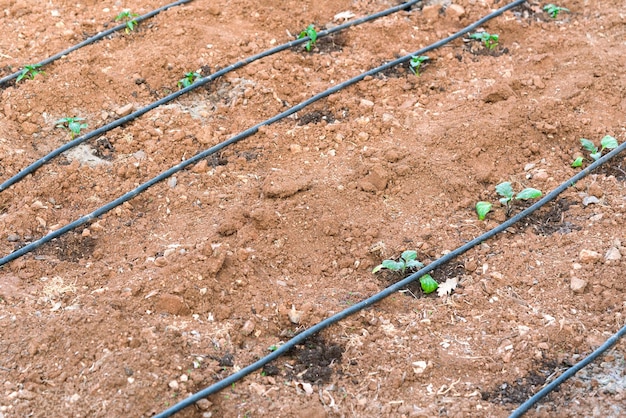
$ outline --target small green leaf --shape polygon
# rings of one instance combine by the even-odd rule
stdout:
[[[507,198],[507,202],[512,199],[514,193],[510,182],[505,182],[498,184],[495,189],[498,194],[506,198]],[[502,199],[499,200],[502,202]]]
[[[572,162],[571,167],[575,168],[580,167],[581,167],[584,159],[582,158],[584,157],[578,157]]]
[[[525,200],[537,198],[542,196],[542,192],[540,190],[532,188],[526,188],[517,194],[515,198],[518,200]]]
[[[590,156],[594,161],[599,159],[601,156],[601,152],[593,152],[595,153],[591,153]]]
[[[428,274],[426,274],[419,279],[422,290],[427,294],[434,292],[438,287],[438,283]]]
[[[580,141],[583,148],[588,151],[592,153],[593,153],[597,152],[597,148],[593,142],[587,139],[583,138],[581,138]]]
[[[417,252],[413,250],[407,250],[402,253],[401,258],[406,261],[415,260],[417,257]]]
[[[499,201],[502,205],[507,206],[512,199],[511,197],[506,197],[504,198],[500,198]]]
[[[490,211],[492,207],[492,205],[490,202],[480,201],[476,203],[476,207],[475,208],[478,215],[479,220],[484,220],[486,216]]]
[[[384,266],[381,264],[373,268],[372,273],[374,274],[381,270]]]
[[[602,150],[607,149],[611,150],[617,148],[619,144],[618,145],[618,141],[613,137],[608,135],[603,138],[602,137],[601,144]]]
[[[416,260],[410,260],[406,262],[406,267],[409,268],[421,268],[425,265],[424,264]]]
[[[399,271],[405,268],[405,263],[392,260],[384,260],[382,263],[383,267],[393,271]]]

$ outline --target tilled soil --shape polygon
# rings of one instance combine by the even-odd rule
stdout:
[[[431,52],[418,77],[401,65],[338,92],[181,171],[107,213],[0,268],[0,417],[47,416],[151,416],[251,363],[310,326],[362,300],[403,277],[400,273],[371,272],[384,259],[397,259],[404,250],[415,250],[426,265],[492,228],[529,205],[517,200],[508,209],[500,204],[494,186],[508,180],[516,191],[530,186],[547,193],[579,171],[570,164],[579,155],[592,162],[579,138],[600,142],[606,134],[626,142],[626,30],[622,0],[566,1],[557,5],[569,8],[554,20],[542,11],[543,3],[529,2],[487,23],[482,29],[500,36],[493,51],[466,37]],[[182,417],[505,416],[574,363],[582,359],[625,324],[625,159],[621,154],[535,214],[431,273],[439,283],[459,282],[450,295],[424,294],[417,284],[334,325],[266,367],[178,414]],[[113,200],[174,165],[345,80],[442,39],[505,4],[501,1],[459,0],[423,4],[319,40],[308,53],[302,45],[249,64],[113,130],[48,163],[0,194],[0,255],[5,256]],[[88,132],[178,90],[178,81],[189,71],[206,75],[296,37],[309,23],[320,29],[343,23],[342,11],[360,17],[397,5],[397,1],[213,1],[195,0],[83,48],[41,69],[45,74],[0,86],[0,178],[2,182],[72,138],[68,131],[55,126],[63,117],[81,117]],[[141,15],[165,4],[142,0],[134,3],[0,0],[0,78],[62,50],[112,25],[124,6]],[[529,416],[624,416],[624,342],[529,411]],[[480,222],[473,208],[477,201],[492,201],[493,210]]]

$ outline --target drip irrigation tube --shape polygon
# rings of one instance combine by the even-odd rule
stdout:
[[[598,348],[588,356],[575,365],[568,369],[560,376],[518,407],[510,416],[510,418],[516,418],[520,417],[527,412],[530,408],[555,389],[562,383],[571,377],[580,370],[595,360],[610,348],[616,344],[618,340],[626,335],[626,326],[623,326],[617,333],[612,336]]]
[[[489,20],[494,18],[522,3],[527,0],[516,0],[508,5],[496,10],[458,32],[427,47],[368,71],[322,92],[297,105],[234,136],[174,166],[123,195],[96,210],[33,242],[15,251],[0,259],[0,267],[9,262],[14,260],[48,242],[95,219],[136,196],[150,187],[189,166],[196,163],[228,146],[255,134],[261,126],[269,125],[295,113],[309,105],[315,102],[362,80],[367,77],[407,61],[414,55],[421,55],[433,49],[438,48],[472,30]],[[180,91],[179,94],[191,88],[193,85]],[[406,7],[406,3],[402,5]]]
[[[378,302],[398,291],[417,279],[461,255],[483,242],[497,235],[534,212],[557,197],[568,188],[626,149],[626,142],[563,183],[551,192],[531,206],[489,231],[472,240],[404,279],[376,294],[324,320],[302,332],[279,347],[276,351],[220,381],[206,388],[183,400],[155,417],[160,418],[168,417],[204,398],[220,391],[276,359],[307,339],[333,324]]]
[[[304,37],[283,44],[247,58],[222,69],[206,77],[199,79],[193,84],[156,101],[149,105],[77,138],[67,143],[26,167],[0,185],[0,192],[5,190],[57,156],[66,151],[90,139],[105,133],[128,122],[133,120],[146,113],[183,95],[190,91],[210,82],[227,73],[240,68],[255,61],[306,42],[311,38]],[[352,26],[358,25],[408,8],[423,0],[412,0],[380,12],[357,19],[318,33],[318,38],[324,37]]]
[[[115,32],[127,28],[126,23],[124,23],[99,33],[71,47],[48,58],[34,65],[44,66],[82,47],[95,42]],[[173,7],[193,1],[191,0],[180,0],[175,2],[154,10],[146,14],[134,18],[133,20],[140,22],[150,18],[161,12]],[[21,74],[21,70],[0,79],[0,86],[18,77]]]

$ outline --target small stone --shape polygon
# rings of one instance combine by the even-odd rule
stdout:
[[[202,399],[196,402],[196,404],[200,410],[208,410],[212,405],[212,403],[207,399]]]
[[[548,343],[544,342],[542,342],[538,344],[537,347],[542,350],[549,350],[549,346]]]
[[[7,237],[7,241],[12,242],[16,242],[20,240],[20,236],[16,234],[9,234]]]
[[[589,195],[594,196],[598,198],[601,198],[604,194],[604,192],[598,183],[594,182],[595,183],[590,184],[587,191]]]
[[[451,4],[447,7],[446,12],[446,14],[448,14],[453,17],[457,19],[459,19],[465,15],[465,10],[461,5],[455,4]]]
[[[417,374],[421,374],[426,370],[427,366],[427,362],[425,361],[417,361],[412,363],[414,373]]]
[[[548,173],[545,170],[541,169],[540,169],[533,175],[533,179],[537,180],[538,181],[546,181],[549,177]]]
[[[589,264],[598,262],[601,258],[601,255],[597,252],[585,249],[584,249],[580,251],[579,255],[579,259],[581,263]]]
[[[169,263],[165,257],[157,257],[154,262],[154,264],[158,267],[163,267]]]
[[[132,112],[133,108],[133,104],[130,104],[130,103],[126,105],[120,107],[115,111],[118,116],[119,117],[123,117],[128,115]]]
[[[168,385],[171,389],[176,390],[179,388],[179,385],[177,381],[175,380],[171,380]]]
[[[158,297],[155,308],[156,312],[165,312],[169,313],[173,315],[186,315],[190,313],[188,308],[185,304],[183,298],[179,296],[170,294],[163,294]]]
[[[83,230],[81,234],[81,236],[86,237],[90,236],[91,234],[90,230],[87,228],[83,229]]]
[[[299,144],[295,144],[295,143],[289,146],[290,151],[295,154],[298,153],[302,152],[302,148]]]
[[[294,324],[299,324],[301,320],[302,312],[297,311],[293,305],[292,304],[292,308],[288,313],[289,320]]]
[[[189,378],[187,374],[182,374],[179,379],[182,382],[187,382]]]
[[[578,277],[572,277],[571,280],[570,286],[571,290],[575,293],[583,293],[587,285],[587,283],[585,280],[577,278]]]
[[[251,334],[254,331],[255,327],[255,323],[251,320],[247,320],[242,327],[241,331],[242,333],[243,334],[247,336]]]
[[[605,260],[610,261],[616,261],[621,259],[621,254],[618,248],[614,247],[611,247],[607,252],[605,256]]]
[[[172,177],[168,179],[167,183],[170,188],[172,188],[176,187],[177,183],[177,179],[176,177]]]
[[[585,196],[582,201],[583,205],[586,206],[590,205],[591,204],[596,204],[600,203],[599,199],[597,197],[593,196]]]
[[[208,167],[208,164],[206,159],[204,159],[202,160],[193,166],[195,167],[192,168],[192,172],[197,174],[201,174],[206,172]]]
[[[374,102],[365,99],[361,99],[360,102],[360,106],[365,107],[370,107],[374,106]]]

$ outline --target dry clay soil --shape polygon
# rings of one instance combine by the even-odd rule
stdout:
[[[0,417],[51,416],[151,416],[253,362],[301,331],[400,280],[401,274],[371,273],[374,265],[412,249],[426,265],[507,219],[495,191],[495,185],[509,180],[517,191],[529,186],[548,192],[581,170],[569,166],[577,155],[591,161],[579,138],[598,142],[607,134],[626,142],[626,11],[622,0],[562,0],[570,11],[552,19],[542,11],[543,3],[530,2],[485,24],[483,29],[501,37],[495,50],[461,39],[432,52],[419,77],[400,65],[338,92],[174,175],[99,218],[0,267]],[[339,322],[259,371],[179,413],[181,417],[503,416],[593,350],[625,324],[626,200],[624,155],[618,156],[528,218],[432,272],[440,283],[458,281],[450,295],[424,294],[416,285]],[[0,253],[4,256],[94,210],[168,168],[332,86],[445,37],[505,4],[488,0],[460,0],[453,3],[424,4],[319,40],[309,53],[301,45],[263,59],[215,80],[52,161],[0,194]],[[294,38],[311,22],[319,29],[342,23],[341,11],[363,16],[398,4],[393,1],[197,0],[158,14],[129,33],[122,32],[81,49],[48,66],[33,79],[0,86],[0,176],[3,181],[71,138],[54,123],[62,117],[83,117],[90,131],[171,93],[186,71],[209,73]],[[125,6],[142,15],[165,3],[149,2],[0,0],[0,69],[2,77],[64,49],[110,26]],[[624,342],[548,396],[529,416],[623,416],[626,412]],[[495,203],[485,221],[478,221],[473,205],[480,200]],[[518,213],[526,203],[516,200],[509,214]]]

